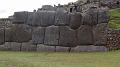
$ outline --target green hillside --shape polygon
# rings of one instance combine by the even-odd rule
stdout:
[[[120,29],[120,8],[116,9],[114,9],[110,10],[109,15],[110,13],[110,20],[109,24],[110,28],[116,29]]]

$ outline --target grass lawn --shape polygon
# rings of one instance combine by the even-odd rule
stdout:
[[[73,53],[52,53],[42,52],[44,53],[38,52],[14,52],[0,51],[0,67],[120,67],[120,51],[106,52],[95,52],[87,53],[89,52]]]
[[[110,16],[110,21],[109,26],[114,29],[120,29],[120,8],[116,8],[118,9],[114,9],[110,10],[109,14]]]

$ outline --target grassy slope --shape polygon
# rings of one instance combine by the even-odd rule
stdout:
[[[110,23],[109,24],[111,28],[116,29],[120,29],[120,8],[118,9],[114,9],[110,10],[109,15],[110,13]]]
[[[120,65],[120,53],[119,51],[113,52],[100,52],[86,53],[88,52],[80,53],[40,53],[34,52],[36,53],[32,52],[4,52],[0,51],[0,67],[119,67]]]

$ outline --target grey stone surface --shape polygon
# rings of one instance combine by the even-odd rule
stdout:
[[[71,49],[71,52],[98,52],[96,51],[100,52],[104,52],[109,50],[104,46],[96,46],[90,45],[88,46],[78,46]]]
[[[50,52],[54,52],[55,50],[55,46],[48,46],[46,45],[41,44],[37,45],[37,51],[40,52],[46,52],[44,51]]]
[[[57,46],[59,41],[59,27],[57,26],[50,26],[46,28],[45,35],[44,44],[53,46]]]
[[[30,16],[32,17],[33,15],[33,21],[29,23],[28,21],[29,26],[30,25],[35,26],[40,26],[45,27],[50,26],[54,24],[55,16],[55,11],[41,11],[37,12],[33,13],[34,14]]]
[[[20,51],[21,47],[20,49],[21,43],[11,42],[9,42],[10,48],[10,50],[15,51]]]
[[[34,21],[35,17],[35,13],[33,12],[28,12],[28,16],[27,20],[25,24],[27,24],[31,26],[35,26]]]
[[[56,52],[68,52],[69,47],[68,47],[56,46]]]
[[[106,38],[107,34],[108,24],[106,23],[102,23],[100,24],[99,24],[93,27],[93,33],[94,37],[93,35],[94,39],[94,45],[103,46],[101,45],[106,45],[107,41],[107,36]]]
[[[71,29],[78,29],[82,24],[82,17],[81,13],[75,13],[71,14],[71,16],[70,25]]]
[[[32,36],[31,31],[29,26],[22,24],[17,24],[12,28],[10,29],[13,31],[13,35],[12,38],[14,39],[13,42],[18,42],[19,43],[23,42],[27,42],[31,40],[32,38]]]
[[[108,14],[107,16],[108,12],[102,9],[99,9],[98,16],[98,23],[108,23],[109,21],[109,17]]]
[[[4,38],[5,32],[4,34],[4,29],[0,29],[0,45],[4,44],[5,40],[4,42],[5,38],[4,40],[5,36]]]
[[[27,21],[28,13],[28,12],[23,11],[21,12],[15,12],[13,16],[14,16],[13,23],[16,24],[22,24],[26,22]]]
[[[45,31],[45,27],[33,27],[32,39],[32,43],[35,44],[43,44],[44,43]]]
[[[60,26],[59,29],[60,27],[60,32],[59,45],[61,46],[72,47],[77,45],[77,43],[76,40],[77,42],[76,38],[76,34],[75,30],[70,29],[68,26]]]
[[[27,43],[22,43],[21,51],[36,51],[37,47],[37,45],[34,45],[30,42],[25,42]]]
[[[93,36],[92,27],[87,25],[83,25],[78,28],[80,29],[77,29],[77,35],[78,45],[89,45],[93,44]]]
[[[67,12],[61,11],[57,11],[55,15],[55,23],[53,23],[57,26],[64,26],[69,25],[70,21],[70,16]]]
[[[91,7],[87,12],[83,13],[83,25],[91,25],[92,26],[98,24],[98,9],[95,7]]]

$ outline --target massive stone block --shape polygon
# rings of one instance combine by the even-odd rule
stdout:
[[[10,41],[8,45],[10,45],[10,50],[15,51],[20,51],[21,49],[21,43],[11,42]]]
[[[107,39],[106,41],[107,37],[106,39],[107,34],[108,24],[106,23],[103,23],[99,24],[93,27],[93,33],[94,37],[93,35],[94,39],[94,45],[103,46],[101,45],[106,45]]]
[[[70,25],[71,29],[78,29],[82,24],[82,17],[81,13],[75,13],[71,14],[71,16]]]
[[[4,29],[0,29],[0,45],[1,45],[5,43],[5,38],[4,40],[5,36],[5,30]]]
[[[70,15],[66,12],[61,11],[57,11],[55,15],[55,23],[53,23],[57,26],[64,26],[69,25],[70,21]]]
[[[43,44],[44,43],[45,31],[45,27],[33,27],[32,39],[32,43],[35,44]]]
[[[30,15],[30,17],[28,17],[28,21],[27,21],[27,24],[32,25],[32,26],[42,26],[42,27],[47,27],[47,26],[50,26],[54,24],[54,20],[55,20],[55,11],[39,11],[39,12],[35,12],[35,13],[28,13],[28,15]],[[30,20],[31,20],[31,21]],[[30,21],[30,22],[29,21]]]
[[[32,26],[35,26],[35,21],[34,23],[35,16],[35,12],[28,12],[28,16],[27,20],[25,24]]]
[[[93,38],[92,27],[87,25],[83,25],[78,28],[80,29],[77,29],[77,36],[78,44],[81,45],[89,45],[93,44]]]
[[[108,13],[108,12],[102,9],[99,9],[98,16],[98,21],[99,25],[101,23],[108,23],[109,21],[109,17],[107,13]]]
[[[109,50],[104,46],[95,46],[91,45],[89,46],[78,46],[71,49],[71,52],[94,52],[98,51],[99,52],[104,52]]]
[[[60,26],[59,29],[60,27],[60,32],[59,45],[62,46],[68,47],[72,47],[77,45],[77,44],[76,40],[77,42],[76,38],[76,34],[75,30],[70,29],[68,26]]]
[[[83,25],[91,25],[92,26],[98,24],[98,9],[95,7],[91,7],[87,12],[83,13]]]
[[[27,42],[32,39],[31,30],[32,29],[28,26],[23,24],[17,24],[11,28],[12,32],[12,37],[11,35],[12,40],[9,41],[11,41],[20,43],[23,42]]]
[[[25,42],[27,43],[22,43],[21,51],[36,51],[37,47],[37,45],[34,45],[30,42]]]
[[[66,47],[56,46],[56,52],[68,52],[69,48],[70,47]]]
[[[13,22],[15,24],[24,24],[27,20],[28,14],[29,13],[24,11],[22,12],[15,12],[13,16],[14,17]]]
[[[43,51],[51,52],[55,52],[55,46],[49,46],[41,44],[40,44],[38,45],[37,46],[37,51],[40,52],[45,52]]]
[[[57,26],[51,26],[46,28],[45,35],[44,44],[53,46],[57,46],[59,41],[59,27]]]

